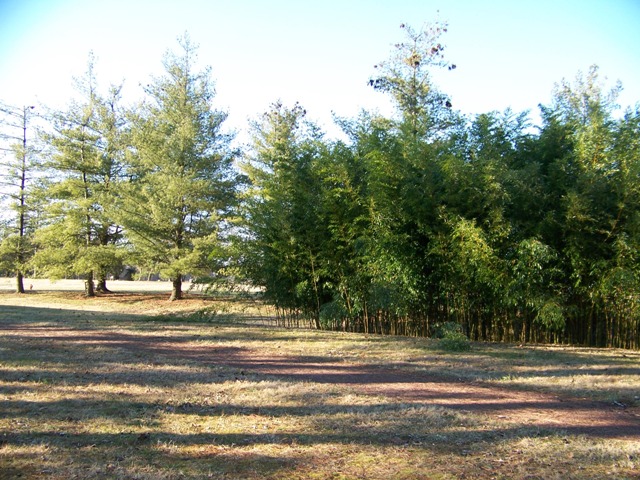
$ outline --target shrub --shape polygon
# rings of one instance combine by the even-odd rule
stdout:
[[[442,322],[444,323],[439,323],[434,326],[434,337],[439,339],[438,346],[442,349],[448,351],[470,351],[471,345],[467,337],[463,332],[460,324],[453,322]]]

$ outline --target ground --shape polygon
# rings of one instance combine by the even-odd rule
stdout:
[[[157,431],[145,422],[129,432],[143,443],[151,436],[180,439],[174,417],[194,415],[200,419],[219,415],[237,418],[232,431],[203,433],[204,423],[192,425],[203,437],[196,444],[211,442],[227,449],[277,447],[277,455],[261,454],[256,471],[228,472],[218,478],[308,478],[314,470],[320,478],[548,478],[640,478],[640,398],[635,381],[640,373],[639,352],[574,350],[567,347],[476,345],[476,353],[458,354],[437,351],[428,340],[392,338],[277,328],[270,324],[268,307],[251,311],[240,328],[226,321],[237,314],[222,306],[209,318],[211,324],[179,322],[190,311],[212,312],[211,305],[195,294],[180,304],[167,302],[168,290],[144,286],[147,293],[125,294],[86,300],[75,294],[47,294],[38,289],[27,295],[0,294],[2,336],[46,353],[64,349],[66,357],[78,353],[78,363],[64,364],[55,356],[63,374],[25,368],[39,357],[25,357],[25,365],[7,355],[2,376],[8,417],[29,417],[24,395],[31,395],[26,377],[40,375],[38,382],[61,388],[59,400],[79,402],[66,389],[71,385],[115,385],[113,368],[133,370],[135,362],[151,358],[143,381],[134,374],[127,384],[158,385],[165,389],[152,400],[134,403],[145,411],[152,408],[155,422],[159,403],[163,414],[174,418]],[[32,434],[26,427],[13,432],[4,429],[4,447],[24,445]],[[136,473],[112,474],[106,469],[96,476],[106,478],[174,478],[168,472]],[[203,401],[199,389],[204,380],[181,372],[189,368],[215,373],[220,379],[206,381],[207,402]],[[124,311],[129,315],[155,315],[155,326],[122,316],[122,328],[110,319]],[[161,368],[180,369],[173,383],[150,379]],[[371,459],[377,455],[398,455],[393,464],[382,469]],[[296,458],[295,462],[271,471],[266,465],[284,457]],[[263,422],[264,434],[242,428],[249,419]],[[572,443],[575,449],[555,467],[551,462]],[[107,368],[104,355],[117,352],[121,360]],[[337,444],[351,460],[339,460],[330,451]],[[190,441],[172,440],[187,458]],[[80,372],[81,359],[96,355],[93,365]],[[176,383],[192,391],[185,398],[172,390]],[[48,315],[49,321],[28,321],[27,314]],[[432,467],[431,473],[422,477],[416,463]],[[12,360],[24,373],[10,373]],[[14,462],[12,471],[28,474]],[[303,445],[314,444],[313,455]],[[139,395],[125,390],[117,395]],[[227,400],[208,401],[215,395]],[[437,438],[447,444],[437,448]],[[38,409],[50,409],[46,401]],[[165,398],[168,391],[176,400]]]

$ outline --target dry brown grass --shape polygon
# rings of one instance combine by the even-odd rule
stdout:
[[[442,353],[430,340],[370,336],[277,328],[262,324],[267,308],[228,301],[214,304],[198,297],[170,305],[163,296],[124,295],[87,300],[74,293],[49,292],[20,296],[0,293],[0,478],[84,478],[161,479],[197,478],[278,479],[421,479],[494,478],[563,479],[638,478],[640,474],[640,442],[627,439],[604,439],[516,423],[483,413],[404,401],[379,393],[365,392],[345,383],[318,382],[267,374],[257,369],[245,369],[225,359],[240,351],[249,358],[308,357],[364,366],[383,364],[401,373],[420,372],[484,384],[574,395],[637,406],[640,381],[638,352],[533,346],[475,345],[470,353]],[[205,308],[215,315],[189,315]]]

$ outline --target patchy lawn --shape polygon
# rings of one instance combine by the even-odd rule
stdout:
[[[256,479],[489,479],[496,478],[563,479],[638,478],[640,474],[640,353],[563,347],[474,344],[470,352],[445,353],[430,339],[383,337],[273,327],[268,307],[229,299],[215,302],[193,295],[183,302],[168,303],[164,293],[119,294],[87,300],[71,292],[40,292],[23,295],[0,293],[0,478],[100,478],[157,479],[199,478]]]

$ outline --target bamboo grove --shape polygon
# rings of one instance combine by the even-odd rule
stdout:
[[[197,276],[202,284],[231,281],[256,287],[285,324],[308,324],[315,328],[382,334],[430,336],[442,325],[455,325],[471,340],[562,343],[640,349],[640,108],[620,112],[615,103],[620,85],[608,89],[595,66],[574,80],[557,84],[550,105],[540,105],[540,125],[532,125],[529,113],[489,112],[471,117],[462,115],[432,80],[433,69],[454,70],[440,42],[447,25],[433,24],[417,31],[403,24],[404,41],[395,46],[389,59],[375,66],[368,86],[393,100],[397,112],[390,117],[364,110],[357,118],[335,118],[343,136],[332,140],[308,118],[303,106],[277,103],[250,124],[252,143],[242,151],[234,150],[221,127],[227,115],[210,107],[215,92],[206,72],[193,73],[194,50],[186,40],[184,56],[165,58],[166,75],[147,87],[148,100],[128,110],[120,106],[118,87],[99,97],[91,74],[84,86],[86,101],[52,116],[52,128],[42,135],[41,162],[35,162],[32,187],[22,185],[20,213],[31,219],[17,237],[9,222],[1,229],[0,270],[86,278],[90,295],[96,278],[99,291],[107,292],[106,277],[127,264],[171,278],[177,300],[184,275]],[[25,149],[17,153],[11,172],[25,163]]]
[[[309,321],[314,327],[383,334],[429,335],[443,322],[456,322],[471,340],[549,342],[633,348],[640,347],[640,112],[635,109],[615,118],[617,86],[606,92],[594,66],[574,82],[557,85],[552,105],[541,106],[541,127],[532,128],[527,114],[489,112],[469,119],[453,111],[450,99],[431,84],[429,73],[432,68],[456,68],[443,59],[439,38],[447,26],[437,25],[417,32],[405,26],[406,42],[396,46],[390,60],[377,66],[369,85],[394,98],[398,113],[393,119],[363,112],[357,119],[338,119],[346,140],[326,142],[321,131],[307,121],[303,107],[277,104],[253,125],[254,146],[242,167],[252,183],[245,196],[244,215],[245,234],[237,246],[247,278],[264,287],[265,297],[277,307],[284,322]]]

